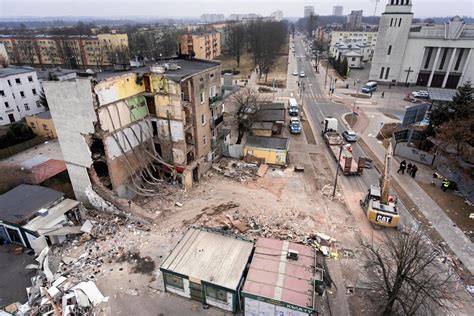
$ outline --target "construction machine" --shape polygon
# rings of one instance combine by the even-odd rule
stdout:
[[[395,228],[398,226],[400,218],[397,208],[397,199],[390,195],[391,171],[390,173],[393,153],[391,144],[390,144],[385,156],[384,169],[379,181],[379,185],[371,185],[364,200],[360,200],[360,204],[366,214],[369,221],[374,224],[386,227],[391,227]]]

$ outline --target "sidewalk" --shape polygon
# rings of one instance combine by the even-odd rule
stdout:
[[[398,174],[392,171],[392,177],[398,182],[405,192],[418,207],[423,214],[430,222],[449,247],[462,262],[465,268],[474,276],[474,248],[472,243],[469,239],[455,224],[446,214],[418,184],[416,181],[407,175]],[[375,130],[379,130],[381,122],[389,121],[391,119],[385,118],[386,119],[375,118],[370,120],[368,128],[363,133],[364,140],[380,161],[384,161],[385,149],[374,136],[373,133]],[[426,168],[420,168],[419,172],[428,172]],[[397,159],[394,159],[394,165],[399,165]]]

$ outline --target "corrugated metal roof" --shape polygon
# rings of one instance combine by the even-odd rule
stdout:
[[[186,233],[175,248],[162,264],[161,269],[176,273],[207,282],[229,289],[236,290],[252,251],[253,247],[253,243],[232,237],[199,229],[191,228]]]
[[[273,149],[287,150],[289,141],[287,138],[270,137],[254,136],[248,136],[246,142],[245,147],[255,147]]]
[[[313,282],[314,278],[314,273],[315,251],[310,247],[287,241],[263,238],[258,238],[254,254],[242,292],[302,307],[315,309],[315,303],[313,302],[314,292]],[[294,250],[298,251],[298,260],[287,259],[288,250]]]

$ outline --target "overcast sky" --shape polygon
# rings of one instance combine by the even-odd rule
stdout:
[[[343,5],[345,14],[355,9],[362,9],[364,16],[373,15],[376,0],[317,0],[313,1],[299,0],[294,1],[268,0],[172,0],[165,1],[159,0],[33,0],[0,0],[0,17],[27,16],[105,16],[109,17],[116,16],[130,16],[183,17],[196,17],[204,13],[221,13],[227,15],[234,13],[255,13],[267,15],[278,9],[283,10],[284,16],[297,17],[303,15],[303,6],[310,5],[315,6],[315,13],[319,15],[331,15],[333,5]],[[416,17],[465,15],[472,16],[474,9],[474,0],[413,0],[413,11]],[[380,0],[377,10],[377,16],[382,12],[388,0]]]

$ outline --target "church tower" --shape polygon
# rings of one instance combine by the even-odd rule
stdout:
[[[412,0],[388,0],[385,11],[381,16],[378,29],[377,43],[376,44],[369,77],[370,80],[389,83],[398,81],[400,74],[404,55],[413,18],[412,7]]]

